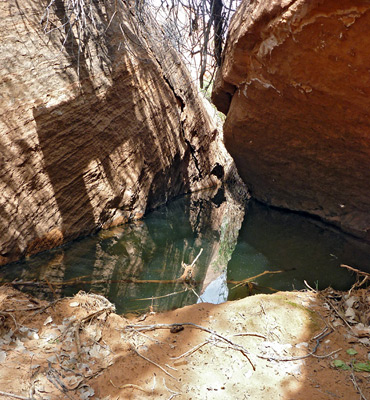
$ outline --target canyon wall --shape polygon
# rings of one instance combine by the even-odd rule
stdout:
[[[212,98],[218,109],[227,114],[224,130],[226,147],[233,157],[240,173],[254,197],[268,204],[315,215],[357,236],[370,240],[370,37],[370,5],[368,1],[300,0],[292,1],[274,0],[270,1],[252,0],[243,2],[233,18],[229,31],[221,68],[218,72]]]
[[[130,2],[104,1],[90,2],[84,20],[82,14],[73,14],[66,1],[10,0],[0,3],[0,111],[0,265],[61,244],[76,237],[141,217],[147,211],[177,195],[216,185],[229,173],[230,161],[218,133],[209,117],[179,57],[168,43],[153,18],[142,10],[129,6]]]

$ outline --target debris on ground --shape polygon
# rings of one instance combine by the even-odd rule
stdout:
[[[151,399],[279,399],[355,399],[370,400],[370,289],[355,288],[348,292],[340,292],[330,289],[320,292],[310,290],[303,292],[280,292],[270,295],[257,295],[240,300],[217,305],[202,303],[163,313],[152,313],[130,320],[115,313],[114,305],[102,296],[80,292],[72,298],[65,298],[49,303],[37,300],[12,288],[0,287],[0,398],[9,399],[45,400],[64,399],[82,400]]]

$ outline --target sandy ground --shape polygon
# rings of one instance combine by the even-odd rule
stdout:
[[[0,293],[0,398],[37,399],[203,399],[318,399],[370,399],[370,328],[370,291],[361,290],[351,293],[282,292],[272,295],[258,295],[241,300],[217,305],[203,303],[160,314],[149,314],[130,320],[114,313],[114,306],[101,296],[83,293],[51,303],[41,302],[8,287],[1,287]]]

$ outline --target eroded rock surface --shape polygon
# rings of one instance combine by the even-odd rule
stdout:
[[[315,1],[303,0],[291,1],[275,0],[271,1],[244,1],[233,19],[213,95],[214,102],[220,110],[228,114],[224,129],[226,147],[234,158],[240,174],[256,198],[273,205],[316,215],[356,235],[370,240],[370,73],[370,36],[367,31],[370,24],[370,4],[365,1]]]
[[[142,14],[137,18],[138,10],[114,1],[93,2],[92,19],[87,19],[87,28],[82,32],[76,31],[76,26],[70,31],[65,19],[65,2],[56,0],[45,15],[47,3],[30,0],[19,2],[11,0],[0,4],[1,69],[0,78],[0,250],[0,265],[63,243],[78,236],[140,217],[148,210],[162,204],[175,195],[212,186],[220,182],[227,174],[228,158],[217,132],[208,116],[178,56],[164,39],[150,16]],[[78,52],[80,33],[82,44]]]

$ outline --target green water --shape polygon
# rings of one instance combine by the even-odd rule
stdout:
[[[328,286],[343,290],[349,288],[355,279],[346,269],[338,267],[341,263],[369,271],[370,247],[304,216],[272,209],[252,201],[246,206],[237,201],[229,192],[202,192],[180,198],[150,213],[141,221],[107,230],[33,257],[27,260],[11,264],[0,269],[0,282],[20,281],[28,283],[17,287],[41,298],[51,299],[62,296],[70,296],[81,290],[102,294],[116,305],[118,313],[137,312],[146,312],[152,307],[155,311],[172,309],[201,301],[216,303],[249,295],[250,288],[243,286],[235,290],[229,281],[239,281],[259,274],[265,271],[283,271],[277,274],[268,274],[254,280],[253,293],[270,293],[271,289],[280,290],[303,289],[305,280],[312,286],[322,289]],[[176,280],[183,272],[182,263],[191,264],[202,248],[202,253],[195,265],[194,274],[195,285],[191,287],[179,282],[160,283],[156,282],[126,282],[132,280]]]

